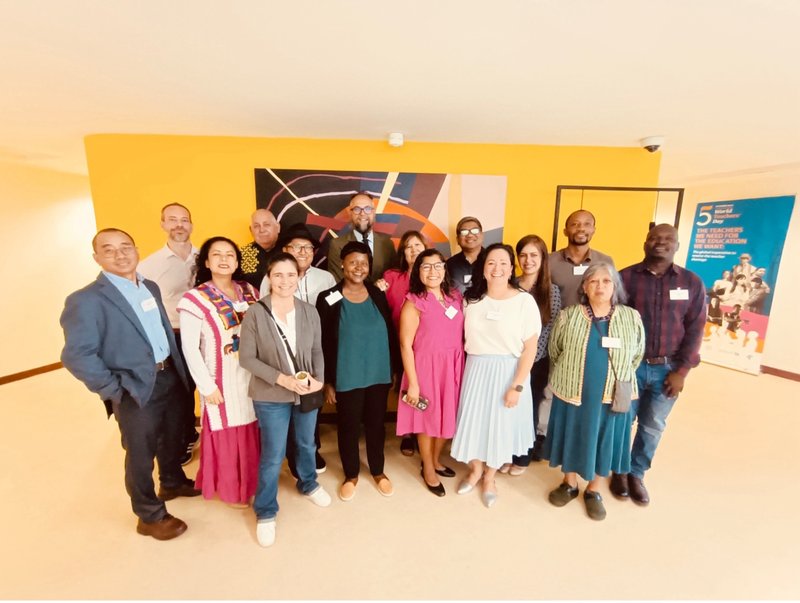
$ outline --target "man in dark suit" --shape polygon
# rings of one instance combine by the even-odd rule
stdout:
[[[350,241],[365,242],[370,248],[373,257],[371,276],[373,282],[380,278],[387,269],[395,267],[397,260],[397,254],[390,236],[373,231],[376,213],[376,205],[374,199],[367,192],[359,192],[352,196],[348,207],[352,226],[352,230],[346,234],[330,241],[328,252],[328,270],[335,278],[337,282],[342,279],[341,249]]]
[[[110,228],[99,231],[93,240],[94,259],[103,270],[97,280],[67,297],[60,321],[66,338],[61,357],[64,366],[91,391],[98,394],[104,402],[109,416],[113,413],[119,426],[125,451],[125,482],[134,513],[138,516],[137,532],[161,540],[176,538],[188,528],[184,522],[167,513],[164,501],[181,496],[196,496],[201,493],[184,474],[180,461],[183,445],[181,397],[186,395],[187,375],[157,285],[137,274],[138,252],[131,236],[118,229]],[[160,490],[157,497],[152,475],[154,457],[159,461]]]

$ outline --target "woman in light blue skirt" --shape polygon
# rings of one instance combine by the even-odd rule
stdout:
[[[533,408],[529,377],[535,354],[541,323],[538,308],[533,298],[517,287],[514,276],[514,253],[510,246],[499,243],[489,246],[483,260],[476,261],[470,286],[465,295],[465,350],[468,354],[463,378],[456,431],[450,452],[457,461],[469,463],[471,471],[458,488],[458,494],[467,494],[482,480],[482,501],[490,508],[498,498],[494,479],[496,471],[514,455],[525,454],[533,444]]]

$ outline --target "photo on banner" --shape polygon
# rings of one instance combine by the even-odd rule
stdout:
[[[455,225],[462,216],[470,215],[478,218],[484,227],[484,245],[502,241],[505,215],[507,180],[506,176],[391,172],[374,172],[257,168],[255,174],[257,208],[269,209],[284,228],[296,223],[305,223],[321,244],[312,264],[325,269],[329,240],[347,233],[350,228],[350,217],[347,210],[350,198],[357,192],[367,192],[377,200],[377,213],[374,230],[389,235],[397,245],[402,234],[409,230],[419,230],[431,244],[447,257],[460,250],[455,242]]]
[[[777,197],[698,203],[686,266],[699,275],[706,286],[708,306],[706,326],[701,351],[701,360],[753,374],[759,374],[764,346],[783,248],[795,200],[794,196]]]

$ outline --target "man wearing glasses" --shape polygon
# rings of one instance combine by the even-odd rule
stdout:
[[[183,472],[180,459],[184,444],[181,420],[184,412],[178,402],[187,392],[187,374],[157,285],[136,273],[139,257],[133,239],[121,229],[110,228],[99,231],[93,239],[94,259],[102,270],[96,281],[67,297],[61,319],[66,341],[60,358],[65,368],[104,401],[108,415],[114,414],[120,430],[125,451],[125,483],[134,513],[138,516],[137,533],[168,541],[188,529],[185,523],[167,512],[164,502],[180,496],[198,496],[200,492]],[[152,473],[154,457],[158,460],[160,488],[156,496]]]
[[[345,235],[331,240],[328,252],[328,271],[333,275],[337,282],[342,279],[343,275],[341,257],[341,250],[349,241],[365,242],[370,247],[372,254],[372,263],[371,278],[373,282],[380,278],[387,269],[395,267],[397,260],[397,255],[391,238],[387,235],[373,231],[376,213],[375,203],[372,197],[367,192],[358,192],[350,200],[348,209],[352,226],[352,230]]]
[[[484,252],[482,225],[478,219],[470,216],[461,217],[456,227],[457,242],[462,251],[454,255],[447,260],[447,270],[454,284],[463,296],[471,281],[473,265]]]

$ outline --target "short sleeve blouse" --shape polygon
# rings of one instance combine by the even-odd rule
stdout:
[[[532,296],[526,293],[520,292],[512,297],[502,300],[497,300],[485,295],[480,301],[466,304],[464,309],[465,321],[465,350],[468,354],[489,355],[512,355],[519,358],[524,347],[524,342],[532,336],[541,334],[541,320],[538,308]]]

